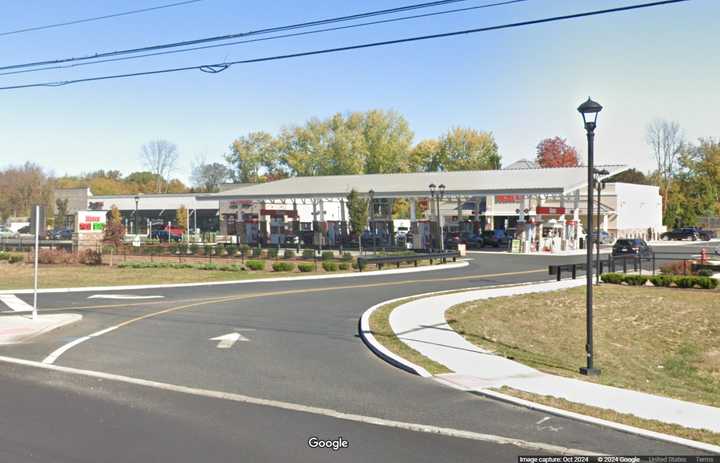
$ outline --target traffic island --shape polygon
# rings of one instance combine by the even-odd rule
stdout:
[[[39,314],[35,320],[32,319],[32,315],[28,314],[18,315],[9,315],[0,317],[0,345],[16,344],[28,341],[35,337],[49,332],[79,321],[83,318],[81,314]]]

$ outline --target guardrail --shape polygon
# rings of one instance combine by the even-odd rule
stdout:
[[[454,262],[461,254],[457,251],[448,251],[444,252],[417,253],[404,255],[392,256],[372,256],[368,257],[364,256],[358,257],[357,261],[359,272],[369,264],[375,264],[378,269],[382,269],[385,264],[395,264],[399,268],[402,262],[412,262],[417,267],[420,260],[429,260],[431,265],[434,260],[441,260],[444,264],[449,258]]]

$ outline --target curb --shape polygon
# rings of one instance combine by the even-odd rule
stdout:
[[[442,379],[442,375],[434,376],[421,367],[409,361],[390,351],[377,341],[370,331],[369,319],[373,312],[382,306],[405,299],[428,297],[448,292],[459,292],[463,290],[451,290],[418,294],[418,295],[392,299],[376,304],[364,312],[359,322],[360,336],[365,343],[374,353],[387,362],[401,369],[425,378],[429,377],[446,386],[459,390],[510,404],[548,413],[559,416],[587,423],[605,427],[630,434],[680,445],[713,453],[720,454],[720,446],[719,446],[647,430],[549,406],[518,398],[490,390],[472,390],[463,388]],[[523,286],[554,281],[554,280],[516,284],[488,286],[487,289],[511,286]],[[468,290],[475,290],[479,288],[472,288]]]
[[[468,260],[459,262],[397,269],[379,270],[364,272],[356,272],[328,275],[316,275],[292,277],[281,277],[258,279],[236,280],[195,283],[162,284],[150,285],[136,285],[62,288],[47,288],[38,290],[38,294],[61,293],[114,291],[131,290],[154,289],[186,287],[229,285],[297,281],[317,280],[374,276],[410,273],[417,273],[431,271],[461,268],[469,265]],[[13,294],[33,294],[33,289],[20,289],[0,290],[0,295]]]

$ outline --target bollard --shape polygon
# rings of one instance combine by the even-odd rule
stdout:
[[[562,266],[557,266],[557,281],[561,281]]]
[[[576,279],[577,273],[577,268],[576,264],[573,264],[572,267],[572,279]]]

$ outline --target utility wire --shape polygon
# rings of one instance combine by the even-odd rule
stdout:
[[[469,1],[467,0],[438,0],[430,2],[410,5],[388,9],[371,11],[352,15],[330,18],[282,26],[278,26],[269,28],[190,40],[108,52],[98,53],[90,55],[52,60],[48,60],[9,65],[0,67],[0,70],[4,70],[61,63],[75,61],[89,60],[106,57],[179,47],[217,41],[229,40],[247,36],[258,35],[323,25],[332,23],[349,21],[369,17],[397,13],[416,9],[433,7],[448,4]]]
[[[191,70],[201,70],[215,73],[226,69],[235,64],[245,64],[287,59],[383,46],[433,39],[471,34],[496,30],[581,18],[678,3],[686,2],[690,0],[665,0],[653,2],[565,15],[471,29],[419,36],[340,47],[264,57],[210,64],[171,68],[149,71],[91,77],[64,81],[46,82],[0,87],[0,90],[6,90],[36,87],[53,87],[85,82],[124,78],[139,76],[163,74]]]
[[[133,10],[117,13],[94,17],[86,18],[64,22],[40,26],[31,27],[10,31],[0,32],[0,36],[4,36],[29,32],[61,27],[83,23],[107,19],[157,10],[199,2],[204,0],[188,0],[179,2],[140,9]]]
[[[298,32],[267,37],[202,46],[186,48],[178,50],[169,50],[130,56],[111,58],[87,62],[65,64],[4,72],[0,72],[0,76],[20,74],[59,69],[65,69],[111,62],[123,61],[149,57],[181,53],[256,42],[273,40],[315,34],[333,31],[343,30],[401,21],[475,10],[510,4],[531,1],[529,0],[509,0],[499,2],[467,7],[393,18],[389,19],[366,22],[302,32]]]

